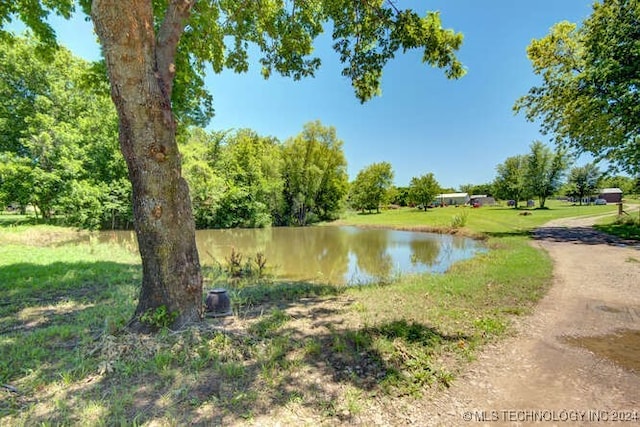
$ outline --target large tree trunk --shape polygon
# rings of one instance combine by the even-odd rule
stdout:
[[[143,313],[164,306],[171,313],[177,316],[171,326],[179,327],[202,318],[202,277],[195,241],[195,227],[187,184],[181,175],[181,161],[176,140],[176,125],[171,106],[171,95],[176,47],[192,2],[181,0],[179,5],[170,6],[163,25],[156,36],[151,0],[93,0],[92,17],[101,42],[111,85],[111,94],[119,116],[119,136],[121,149],[126,160],[133,191],[133,209],[135,226],[143,268],[142,286],[139,300],[132,324],[134,329],[141,330],[149,329],[139,319]]]

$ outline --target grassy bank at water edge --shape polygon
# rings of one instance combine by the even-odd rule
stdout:
[[[425,213],[408,209],[348,217],[342,223],[403,228],[451,227],[452,216],[468,212],[463,229],[469,234],[485,234],[490,251],[455,265],[447,274],[399,277],[396,282],[355,288],[277,281],[269,278],[231,279],[219,285],[227,287],[233,299],[234,317],[206,319],[202,324],[184,331],[164,330],[153,337],[128,334],[124,327],[135,306],[141,273],[138,257],[117,246],[99,244],[85,234],[66,229],[41,226],[0,226],[0,425],[183,425],[188,423],[222,425],[251,424],[269,419],[318,425],[357,422],[369,424],[382,407],[389,418],[422,397],[448,386],[481,345],[509,333],[513,317],[528,312],[551,284],[552,265],[547,255],[529,245],[528,230],[553,217],[603,213],[609,207],[553,207],[547,210],[531,211],[532,215],[519,215],[519,211],[499,208],[486,209],[442,208]]]

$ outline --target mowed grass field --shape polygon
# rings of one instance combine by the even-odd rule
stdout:
[[[153,336],[139,336],[128,333],[125,326],[135,307],[141,275],[139,258],[122,247],[99,243],[90,234],[64,228],[30,224],[28,219],[0,215],[0,425],[249,425],[266,420],[305,420],[312,425],[335,425],[369,420],[374,408],[398,411],[428,393],[436,393],[456,380],[457,373],[487,342],[497,342],[510,331],[514,317],[528,314],[552,283],[552,264],[547,255],[530,244],[530,230],[554,218],[616,213],[616,206],[575,206],[550,200],[549,209],[471,208],[438,208],[425,212],[406,208],[368,215],[350,214],[339,223],[378,227],[432,229],[481,236],[490,250],[470,260],[456,264],[445,274],[408,276],[369,286],[351,287],[281,282],[264,276],[237,280],[215,272],[216,284],[228,288],[233,300],[234,317],[208,320],[184,331],[164,330]]]
[[[575,205],[564,201],[548,200],[545,209],[525,208],[516,209],[504,206],[474,208],[466,207],[446,207],[429,209],[425,212],[417,209],[405,208],[385,210],[378,214],[365,214],[352,212],[343,219],[345,223],[356,225],[377,226],[386,226],[402,228],[409,228],[432,227],[438,229],[450,230],[455,217],[460,216],[467,218],[463,230],[477,234],[510,234],[527,233],[533,229],[553,219],[571,217],[613,214],[617,212],[617,205],[612,204],[604,205]]]

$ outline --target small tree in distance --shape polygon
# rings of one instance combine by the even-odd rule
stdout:
[[[540,208],[545,208],[545,203],[547,198],[555,193],[559,188],[568,165],[568,160],[565,152],[559,149],[554,152],[540,141],[535,141],[530,145],[531,151],[526,160],[526,172],[525,181],[530,193],[534,196],[538,198]]]
[[[497,172],[497,176],[493,184],[495,195],[501,199],[515,201],[514,208],[517,208],[520,201],[528,197],[525,179],[527,156],[523,155],[508,157],[504,162],[496,167]]]
[[[350,196],[351,204],[354,209],[364,211],[366,210],[370,212],[375,209],[378,213],[380,205],[387,199],[388,191],[392,185],[394,174],[390,162],[382,162],[380,163],[375,163],[361,170],[352,184]]]
[[[427,211],[428,206],[434,199],[440,191],[440,187],[432,172],[418,177],[413,177],[410,184],[409,191],[409,198],[410,202],[420,206],[426,211]]]
[[[598,186],[601,176],[599,169],[593,164],[593,163],[589,163],[584,166],[571,168],[568,180],[569,188],[567,195],[578,199],[580,205],[582,205],[582,201],[585,197],[590,196],[594,193]]]

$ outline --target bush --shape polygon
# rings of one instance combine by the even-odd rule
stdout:
[[[626,226],[636,227],[640,227],[640,216],[632,215],[625,215],[620,217],[616,220],[616,224]]]
[[[451,227],[456,229],[464,227],[467,223],[468,217],[468,211],[464,210],[463,209],[460,213],[453,216],[451,222]]]
[[[232,278],[261,278],[265,276],[267,267],[267,260],[263,252],[257,252],[255,258],[246,257],[234,248],[233,247],[230,255],[225,259],[226,265],[222,267],[221,271]]]

